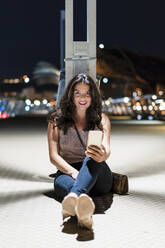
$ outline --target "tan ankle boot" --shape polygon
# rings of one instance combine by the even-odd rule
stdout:
[[[78,217],[78,222],[80,226],[85,227],[89,229],[92,229],[93,223],[92,215],[93,215],[95,208],[94,202],[92,200],[89,196],[85,194],[81,194],[78,199],[76,211],[77,219]]]
[[[74,193],[70,193],[70,194],[66,196],[62,202],[62,210],[63,220],[68,217],[71,216],[75,216],[76,214],[76,207],[78,199],[78,196]]]

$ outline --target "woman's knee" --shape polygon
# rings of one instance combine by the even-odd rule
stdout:
[[[86,166],[93,168],[94,166],[97,170],[98,168],[99,170],[101,163],[98,162],[89,157],[86,157],[84,160],[83,164],[88,165]]]
[[[69,192],[67,188],[65,187],[64,187],[56,182],[54,184],[54,188],[55,194],[57,197],[64,198]]]
[[[55,194],[60,197],[63,198],[69,193],[72,186],[73,186],[74,180],[74,179],[67,175],[63,175],[59,176],[59,177],[55,179],[54,184],[54,186]]]
[[[109,167],[106,163],[103,163],[101,167],[100,165],[101,169],[97,179],[95,186],[94,184],[94,189],[93,189],[96,194],[104,194],[110,192],[112,186],[113,178],[112,173]]]

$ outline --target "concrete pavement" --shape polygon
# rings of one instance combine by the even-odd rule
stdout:
[[[68,220],[61,226],[62,222],[61,213],[61,204],[52,198],[53,184],[53,179],[47,176],[57,171],[49,161],[48,153],[46,124],[45,120],[33,120],[27,119],[25,120],[0,122],[0,230],[0,248],[16,248],[20,247],[27,248],[40,247],[38,248],[79,247],[101,247],[105,248],[109,247],[116,248],[124,247],[131,248],[148,247],[165,248],[165,213],[164,209],[165,203],[165,154],[164,150],[165,130],[165,125],[161,124],[152,125],[144,124],[140,125],[120,124],[112,123],[111,145],[112,153],[108,163],[113,171],[123,173],[129,175],[129,186],[130,190],[129,195],[123,196],[109,194],[99,198],[95,198],[97,210],[94,216],[94,230],[92,232],[77,228],[77,224],[75,219]]]

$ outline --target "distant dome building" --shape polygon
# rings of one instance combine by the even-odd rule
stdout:
[[[55,66],[48,62],[43,61],[39,61],[41,62],[38,62],[33,72],[33,83],[37,91],[57,91],[59,79],[60,72],[59,71]]]

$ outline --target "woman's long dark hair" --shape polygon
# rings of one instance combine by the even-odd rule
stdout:
[[[58,126],[58,128],[63,130],[65,135],[67,132],[68,128],[74,125],[74,120],[76,107],[73,100],[74,91],[75,87],[78,83],[82,83],[88,85],[89,85],[90,89],[91,100],[91,104],[88,108],[86,112],[86,126],[84,130],[93,130],[97,125],[99,128],[101,121],[102,105],[102,101],[100,93],[96,85],[96,84],[90,76],[82,73],[81,73],[77,75],[72,79],[71,79],[60,101],[59,105],[55,109],[50,115],[48,119],[49,122],[53,122],[54,126]]]

